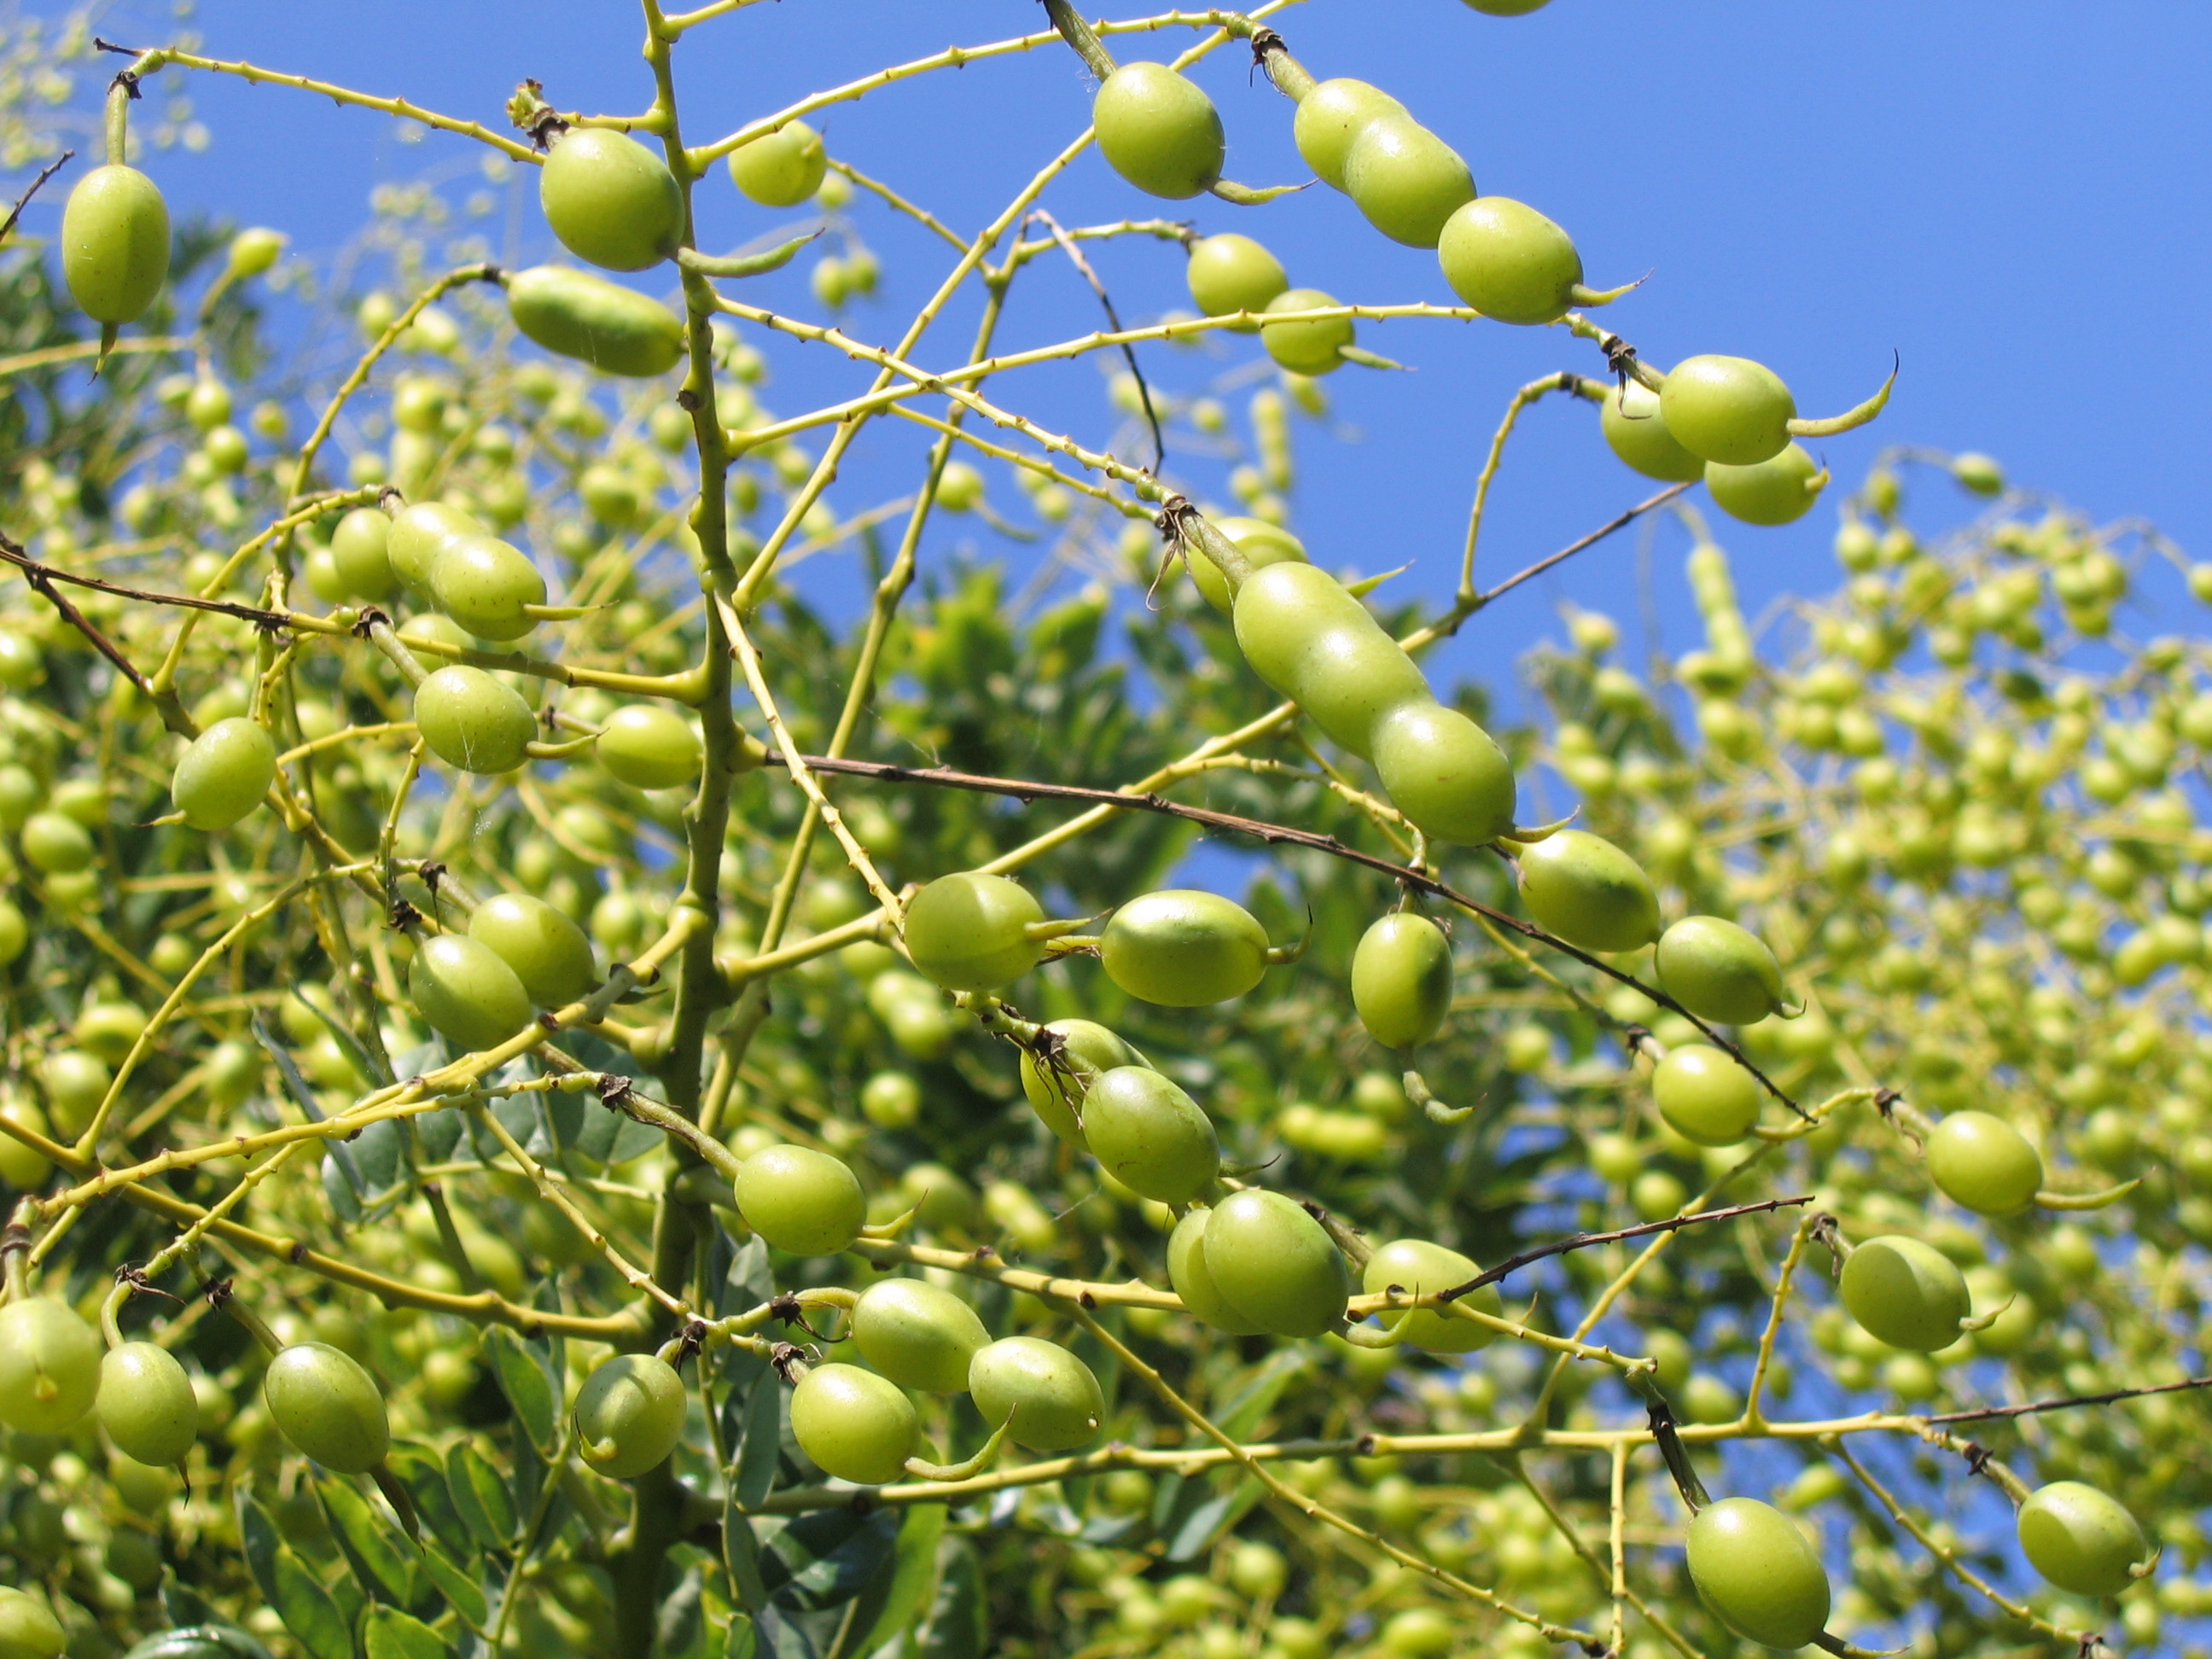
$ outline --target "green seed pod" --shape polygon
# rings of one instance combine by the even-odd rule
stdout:
[[[1786,990],[1779,965],[1765,943],[1740,926],[1719,918],[1701,915],[1685,918],[1668,928],[1659,939],[1655,961],[1662,987],[1692,1014],[1715,1023],[1748,1025],[1775,1013],[1794,1014],[1796,1010]]]
[[[358,1362],[335,1346],[311,1341],[287,1347],[270,1362],[264,1378],[264,1395],[270,1415],[287,1440],[303,1455],[339,1474],[363,1474],[381,1463],[389,1447],[389,1423],[384,1399],[374,1378]]]
[[[1383,115],[1370,121],[1353,139],[1344,162],[1345,189],[1373,226],[1392,240],[1411,247],[1436,248],[1451,216],[1475,198],[1475,185],[1465,161],[1443,141],[1408,115]]]
[[[1343,1316],[1351,1282],[1343,1257],[1320,1224],[1297,1204],[1279,1194],[1251,1188],[1232,1194],[1211,1211],[1203,1237],[1204,1267],[1216,1292],[1239,1316],[1266,1333],[1288,1338],[1316,1336],[1334,1328]]]
[[[507,298],[510,315],[522,334],[547,349],[587,363],[606,374],[636,378],[656,376],[674,367],[684,354],[686,338],[683,319],[657,301],[592,274],[566,267],[540,265],[514,274],[507,280]]]
[[[129,167],[110,164],[88,171],[74,185],[64,212],[61,235],[62,270],[72,297],[90,318],[105,325],[118,325],[135,321],[151,307],[166,279],[172,247],[169,215],[160,190],[148,176]]]
[[[2045,1181],[2045,1168],[2036,1148],[2018,1130],[2000,1118],[1978,1111],[1960,1111],[1943,1117],[1927,1140],[1925,1153],[1929,1176],[1948,1197],[1976,1213],[1997,1216],[2014,1214],[2030,1206]]]
[[[1204,192],[1219,179],[1225,155],[1225,137],[1218,114],[1208,96],[1194,83],[1164,64],[1135,61],[1121,66],[1103,81],[1094,100],[1093,122],[1099,150],[1115,172],[1141,191],[1170,199],[1187,199]]]
[[[72,817],[58,811],[33,812],[24,822],[19,836],[24,858],[39,872],[50,875],[73,873],[88,869],[98,856],[97,849],[85,827]]]
[[[1588,832],[1566,828],[1520,849],[1518,858],[1522,896],[1532,915],[1547,930],[1587,951],[1615,952],[1637,950],[1657,939],[1662,933],[1657,897],[1649,877],[1631,856],[1609,842]]]
[[[1281,562],[1306,562],[1308,556],[1302,542],[1287,530],[1256,519],[1232,516],[1212,520],[1214,527],[1237,547],[1255,570]],[[1225,575],[1212,559],[1195,550],[1185,558],[1192,580],[1207,603],[1224,617],[1232,613],[1233,601]]]
[[[544,579],[530,560],[510,544],[489,536],[462,536],[446,540],[432,556],[428,573],[430,591],[440,609],[470,633],[486,639],[502,641],[522,638],[537,626],[536,621],[526,614],[524,607],[544,605],[547,592]]]
[[[789,1408],[793,1434],[810,1458],[832,1477],[860,1485],[882,1485],[898,1479],[918,1442],[919,1426],[913,1404],[896,1383],[856,1366],[832,1363],[811,1369],[794,1389]]]
[[[1349,317],[1288,322],[1262,322],[1262,345],[1279,366],[1295,374],[1318,377],[1333,372],[1343,363],[1342,350],[1356,342],[1356,327]],[[1265,309],[1270,313],[1299,312],[1337,307],[1339,301],[1324,291],[1310,289],[1291,289],[1276,296]]]
[[[1662,1117],[1675,1132],[1703,1146],[1728,1146],[1740,1142],[1755,1125],[1760,1109],[1760,1090],[1751,1073],[1726,1052],[1701,1042],[1673,1047],[1654,1071],[1653,1090]]]
[[[1009,1439],[1028,1449],[1048,1453],[1074,1449],[1097,1438],[1106,1407],[1097,1378],[1079,1357],[1056,1343],[1017,1335],[992,1343],[974,1355],[968,1385],[978,1409],[994,1430],[1012,1419]]]
[[[599,980],[590,940],[573,920],[544,901],[527,894],[499,893],[478,905],[469,919],[467,936],[486,945],[512,969],[533,1004],[556,1009],[582,998]]]
[[[494,1048],[531,1024],[531,997],[514,969],[486,943],[467,935],[445,933],[420,939],[408,973],[410,999],[424,1021],[462,1050],[472,1052]]]
[[[1487,844],[1511,828],[1517,793],[1510,762],[1492,737],[1468,716],[1425,698],[1401,704],[1377,724],[1373,738],[1373,763],[1392,804],[1431,840],[1469,846]]]
[[[1298,102],[1293,125],[1293,140],[1302,158],[1321,180],[1339,190],[1346,189],[1346,164],[1353,142],[1366,127],[1379,118],[1407,115],[1403,104],[1365,82],[1340,77],[1318,83]]]
[[[1971,1297],[1960,1270],[1947,1256],[1919,1240],[1902,1236],[1886,1236],[1868,1240],[1851,1251],[1840,1276],[1840,1296],[1846,1308],[1862,1328],[1893,1347],[1929,1353],[1951,1346],[1960,1335],[1960,1322],[1971,1314]]]
[[[1189,249],[1186,274],[1191,297],[1203,315],[1219,316],[1242,312],[1259,313],[1291,286],[1284,267],[1271,252],[1254,239],[1235,234],[1219,234],[1196,240]],[[1239,324],[1241,331],[1255,331],[1257,324]]]
[[[1449,1009],[1453,990],[1452,967],[1449,941],[1433,921],[1409,911],[1382,915],[1367,929],[1355,950],[1350,982],[1355,1008],[1370,1034],[1387,1048],[1411,1048],[1435,1036]]]
[[[1407,1239],[1385,1244],[1372,1254],[1363,1271],[1362,1289],[1370,1295],[1394,1288],[1412,1295],[1431,1293],[1472,1281],[1481,1270],[1470,1257],[1428,1241]],[[1432,1310],[1418,1309],[1398,1314],[1382,1313],[1376,1317],[1406,1345],[1431,1352],[1469,1353],[1490,1345],[1498,1334],[1478,1323]],[[1502,1314],[1502,1299],[1496,1285],[1486,1285],[1458,1299],[1472,1310],[1496,1316]]]
[[[242,280],[261,275],[272,268],[282,256],[289,239],[282,233],[269,228],[251,227],[234,235],[228,250],[227,267],[232,275]]]
[[[27,1434],[57,1434],[71,1426],[94,1407],[101,1379],[102,1347],[97,1332],[65,1304],[51,1297],[31,1297],[0,1306],[0,1423]]]
[[[140,1463],[167,1467],[181,1463],[198,1436],[198,1406],[189,1375],[172,1354],[152,1342],[133,1341],[110,1349],[102,1359],[96,1410],[110,1440],[119,1450]]]
[[[1573,289],[1583,281],[1582,263],[1572,240],[1561,228],[1532,208],[1508,198],[1491,197],[1469,200],[1452,213],[1437,242],[1440,263],[1448,283],[1465,303],[1503,323],[1533,325],[1559,321],[1573,302]]]
[[[1687,1564],[1692,1581],[1707,1605],[1735,1634],[1769,1647],[1788,1650],[1807,1645],[1825,1629],[1830,1608],[1830,1586],[1818,1555],[1793,1522],[1771,1505],[1747,1498],[1729,1497],[1700,1510],[1687,1531]]]
[[[62,1659],[68,1640],[63,1626],[44,1602],[14,1587],[0,1586],[0,1659]]]
[[[677,1371],[664,1360],[652,1354],[633,1353],[615,1356],[597,1366],[578,1390],[574,1410],[580,1453],[590,1468],[608,1479],[626,1480],[641,1475],[665,1462],[681,1441],[688,1406],[687,1393]]]
[[[1089,1020],[1070,1018],[1052,1022],[1045,1028],[1060,1038],[1057,1063],[1050,1071],[1039,1066],[1034,1054],[1025,1048],[1021,1053],[1020,1073],[1024,1093],[1042,1120],[1058,1139],[1086,1152],[1090,1149],[1079,1121],[1089,1088],[1103,1073],[1124,1066],[1147,1066],[1149,1063],[1139,1052],[1109,1029]]]
[[[1744,358],[1709,355],[1690,357],[1667,374],[1660,397],[1661,410],[1669,432],[1686,450],[1705,460],[1748,466],[1778,455],[1791,442],[1788,422],[1797,415],[1794,399],[1784,382],[1760,364]]]
[[[416,595],[428,599],[432,592],[430,571],[436,554],[448,541],[489,534],[485,526],[469,514],[444,501],[416,502],[392,518],[383,549],[392,572]]]
[[[392,519],[374,507],[353,508],[341,519],[332,534],[330,551],[337,578],[347,596],[372,602],[389,598],[398,583],[387,551]]]
[[[1303,562],[1280,561],[1250,572],[1237,592],[1231,614],[1240,648],[1254,672],[1272,689],[1292,700],[1334,742],[1363,758],[1371,754],[1374,730],[1385,715],[1404,706],[1428,700],[1428,684],[1419,667],[1359,601],[1328,572]]]
[[[961,872],[930,882],[908,902],[903,931],[904,941],[917,969],[948,991],[994,992],[1026,973],[1044,957],[1044,942],[1030,932],[1045,920],[1037,899],[1018,884],[1002,876]]]
[[[1231,1000],[1254,988],[1265,974],[1269,948],[1265,930],[1246,909],[1221,896],[1194,890],[1165,890],[1142,896],[1116,909],[1100,939],[1099,951],[1109,978],[1129,994],[1164,1007],[1195,1007]]]
[[[819,135],[803,121],[793,119],[773,132],[755,138],[728,154],[727,165],[732,181],[743,195],[757,204],[778,208],[793,207],[812,197],[821,186],[828,168],[826,149]]]
[[[617,708],[605,723],[594,751],[602,766],[617,780],[640,788],[665,789],[691,785],[700,775],[703,752],[700,737],[690,723],[671,708],[654,703],[638,703]]]
[[[606,129],[574,128],[555,143],[541,170],[539,198],[549,225],[568,251],[594,264],[617,270],[640,270],[656,265],[673,254],[684,230],[685,211],[682,190],[663,161],[635,140]]]
[[[1091,1085],[1085,1101],[1083,1130],[1093,1154],[1108,1172],[1144,1197],[1170,1204],[1189,1203],[1207,1190],[1218,1176],[1220,1148],[1210,1118],[1186,1092],[1161,1073],[1142,1066],[1122,1066],[1103,1072]]]
[[[1170,1237],[1168,1251],[1170,1284],[1191,1315],[1202,1323],[1234,1336],[1262,1334],[1262,1327],[1242,1316],[1222,1297],[1207,1269],[1203,1246],[1204,1234],[1212,1212],[1206,1206],[1194,1205],[1178,1222]]]
[[[2093,1598],[2116,1595],[2136,1582],[2130,1570],[2151,1553],[2140,1525],[2126,1508],[2098,1488],[2076,1481],[2058,1481],[2041,1486],[2021,1504],[2017,1516],[2018,1534],[2024,1553],[2039,1573],[2062,1589]]]
[[[465,665],[451,665],[429,674],[414,691],[413,714],[420,733],[434,756],[461,770],[489,776],[514,770],[527,758],[526,747],[537,736],[537,719],[521,695],[486,671]]]
[[[732,1181],[738,1208],[748,1225],[775,1247],[800,1256],[831,1255],[849,1247],[866,1221],[866,1200],[850,1168],[832,1155],[791,1145],[763,1148],[744,1161]]]
[[[900,1387],[951,1395],[969,1390],[971,1360],[991,1342],[987,1330],[969,1304],[951,1291],[921,1280],[902,1278],[878,1280],[860,1295],[851,1316],[851,1337],[868,1364]]]
[[[1462,0],[1464,3],[1477,12],[1493,16],[1517,16],[1529,15],[1548,3],[1550,0]]]
[[[1607,393],[1601,407],[1601,428],[1606,441],[1618,458],[1638,473],[1664,483],[1697,482],[1705,477],[1705,463],[1675,440],[1665,423],[1660,396],[1632,379],[1617,390]]]
[[[1715,503],[1738,520],[1761,526],[1777,526],[1793,522],[1808,512],[1826,484],[1828,474],[1801,445],[1792,442],[1778,454],[1752,465],[1735,466],[1707,462],[1703,476]]]
[[[216,722],[193,740],[178,761],[172,777],[172,799],[191,828],[213,833],[229,828],[257,811],[275,781],[278,759],[276,745],[267,728],[251,720],[236,716]]]

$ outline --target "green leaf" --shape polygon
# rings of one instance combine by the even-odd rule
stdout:
[[[750,1613],[757,1614],[767,1607],[769,1597],[762,1576],[757,1540],[750,1519],[732,1502],[726,1504],[723,1532],[724,1559],[732,1583],[741,1601]]]
[[[766,1371],[756,1383],[745,1409],[736,1487],[738,1506],[748,1510],[757,1507],[773,1488],[781,1454],[781,1434],[787,1410],[785,1389],[774,1371]]]
[[[464,1568],[451,1559],[436,1542],[425,1540],[420,1556],[420,1569],[459,1617],[473,1629],[481,1630],[489,1617],[488,1601],[480,1585]]]
[[[945,1532],[948,1507],[943,1504],[919,1504],[908,1506],[896,1544],[896,1565],[892,1573],[872,1587],[872,1593],[880,1593],[880,1603],[862,1636],[839,1643],[829,1659],[862,1659],[902,1636],[920,1612],[936,1577],[938,1549]],[[856,1620],[853,1630],[862,1628]]]
[[[252,1494],[251,1482],[243,1482],[236,1488],[234,1501],[243,1548],[249,1571],[264,1600],[274,1605],[276,1599],[275,1565],[281,1539],[272,1516]]]
[[[491,1359],[496,1377],[517,1418],[543,1455],[550,1457],[557,1444],[557,1393],[548,1369],[532,1348],[514,1332],[502,1327],[494,1327],[483,1338],[482,1349]]]
[[[964,1540],[954,1540],[945,1547],[944,1564],[927,1622],[921,1633],[918,1646],[919,1659],[983,1659],[987,1633],[986,1611],[981,1573],[975,1551]]]
[[[447,1454],[446,1472],[448,1492],[465,1527],[481,1548],[504,1553],[511,1552],[519,1517],[506,1480],[490,1462],[468,1440],[457,1443]]]
[[[742,1612],[732,1615],[727,1631],[722,1659],[758,1659],[759,1644],[757,1629],[751,1618]]]
[[[378,1607],[368,1612],[364,1632],[367,1659],[452,1659],[452,1650],[431,1628],[406,1613],[388,1607]]]
[[[399,1442],[392,1447],[386,1460],[387,1468],[400,1480],[415,1504],[419,1518],[453,1556],[465,1559],[473,1553],[474,1538],[462,1520],[452,1498],[445,1468],[427,1447]]]
[[[1215,1540],[1233,1526],[1256,1503],[1265,1489],[1260,1482],[1247,1474],[1228,1490],[1191,1509],[1167,1547],[1166,1558],[1174,1563],[1192,1560],[1208,1550]]]
[[[757,1529],[762,1542],[762,1575],[774,1602],[795,1611],[811,1612],[838,1606],[854,1599],[892,1559],[901,1517],[892,1510],[880,1509],[869,1515],[856,1515],[849,1507],[810,1512],[785,1522],[762,1521]]]
[[[312,1659],[356,1659],[349,1623],[334,1597],[287,1548],[279,1547],[275,1558],[270,1603]]]
[[[325,1477],[316,1481],[316,1489],[332,1529],[363,1588],[378,1600],[404,1607],[413,1600],[414,1574],[412,1561],[396,1544],[395,1538],[369,1504],[349,1481],[340,1478]]]

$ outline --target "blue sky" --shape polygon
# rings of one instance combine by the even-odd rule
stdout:
[[[1845,484],[1888,441],[1990,451],[2014,477],[2109,518],[2148,516],[2194,554],[2208,554],[2207,410],[2188,330],[2212,244],[2201,176],[2212,123],[2200,76],[2212,56],[2212,9],[2172,4],[1871,1],[1844,9],[1719,1],[1559,0],[1531,18],[1492,20],[1450,0],[1309,0],[1275,20],[1310,68],[1380,82],[1468,157],[1481,190],[1530,201],[1576,234],[1593,282],[1653,275],[1607,319],[1658,363],[1703,350],[1756,356],[1786,375],[1808,413],[1840,410],[1871,390],[1898,351],[1904,369],[1890,412],[1874,428],[1820,447]],[[1303,442],[1295,521],[1325,562],[1371,569],[1415,561],[1404,582],[1431,593],[1449,588],[1480,448],[1513,386],[1553,368],[1600,368],[1595,351],[1555,331],[1405,323],[1366,328],[1364,343],[1418,367],[1411,375],[1340,371],[1328,384],[1358,443]],[[495,125],[516,80],[534,75],[562,106],[641,108],[649,94],[635,9],[617,0],[377,0],[374,29],[336,0],[219,0],[190,18],[210,52],[394,93]],[[461,139],[400,143],[392,120],[282,90],[197,76],[191,88],[214,145],[153,161],[172,203],[281,227],[307,252],[332,251],[362,219],[370,188],[466,155]],[[977,225],[1087,118],[1090,88],[1071,54],[1052,50],[924,77],[830,112],[831,149],[967,227]],[[695,143],[819,87],[957,41],[981,42],[1040,26],[1034,0],[787,0],[744,9],[691,35],[678,60],[687,134]],[[1449,299],[1431,256],[1384,242],[1338,194],[1319,188],[1261,209],[1155,204],[1089,156],[1047,198],[1066,223],[1168,212],[1267,240],[1300,283],[1358,300]],[[1499,486],[1486,564],[1493,578],[1597,523],[1646,490],[1605,453],[1587,407],[1533,413]],[[1448,648],[1448,669],[1486,674],[1549,629],[1562,596],[1632,615],[1632,538],[1625,537],[1493,611]],[[1198,71],[1228,123],[1232,175],[1261,184],[1298,178],[1287,105],[1226,51]],[[1723,528],[1747,607],[1832,584],[1826,503],[1790,529]],[[888,265],[883,298],[851,313],[854,331],[887,342],[944,269],[945,252],[864,206],[859,222]],[[1097,256],[1126,316],[1185,302],[1173,246],[1127,242]],[[1091,325],[1091,301],[1064,270],[1039,271],[1013,306],[1005,338],[1033,344]],[[1007,400],[1093,439],[1107,429],[1091,366],[999,386]],[[819,354],[779,353],[778,412],[861,378]],[[716,179],[704,187],[708,240],[733,246],[775,222]],[[1692,644],[1676,532],[1658,541],[1668,644]],[[102,31],[138,44],[175,27],[165,7],[124,3],[104,15]],[[2173,582],[2155,579],[2156,614],[2123,618],[2138,634],[2194,625]],[[1229,364],[1154,349],[1154,373],[1180,385]],[[796,270],[752,286],[766,304],[814,313]],[[1933,518],[1960,516],[1958,493],[1929,477],[1915,491]],[[923,355],[949,361],[968,341],[959,311]],[[1190,33],[1121,41],[1121,56],[1170,55]],[[911,434],[871,441],[863,468],[905,455]],[[534,212],[519,216],[526,258],[550,246]]]

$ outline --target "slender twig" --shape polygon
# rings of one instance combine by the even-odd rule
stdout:
[[[1923,1420],[1931,1425],[2012,1418],[2164,1394],[2212,1387],[2212,1374],[2175,1382],[2118,1390],[2101,1394],[2055,1398],[2011,1406],[1983,1408],[1926,1416]]]
[[[75,151],[70,149],[64,151],[56,160],[42,169],[18,198],[0,224],[0,245],[4,243],[17,224],[25,208],[42,186],[74,157]]]
[[[1803,1194],[1673,1217],[1609,1231],[1578,1234],[1522,1252],[1504,1260],[1464,1283],[1435,1293],[1434,1301],[1449,1302],[1500,1280],[1521,1268],[1548,1257],[1635,1237],[1672,1231],[1686,1227],[1812,1203],[1814,1194]]]
[[[1030,222],[1042,223],[1099,300],[1112,330],[1119,335],[1125,329],[1104,283],[1067,232],[1049,213],[1039,209],[1030,215]],[[1125,340],[1118,348],[1137,386],[1144,412],[1155,444],[1154,471],[1164,469],[1164,439],[1150,388],[1138,362],[1133,344]]]

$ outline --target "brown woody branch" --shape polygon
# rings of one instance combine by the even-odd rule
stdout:
[[[2101,1394],[2062,1397],[2012,1406],[1983,1408],[1927,1416],[1920,1420],[1934,1425],[2013,1418],[2081,1407],[2106,1404],[2134,1398],[2212,1387],[2212,1374],[2166,1384],[2117,1390]]]
[[[55,161],[41,170],[15,203],[3,221],[0,221],[0,243],[4,243],[17,224],[25,208],[43,185],[73,158],[75,153],[72,149],[64,151]]]
[[[1546,1258],[1602,1244],[1810,1203],[1814,1195],[1806,1194],[1790,1198],[1771,1200],[1682,1215],[1607,1231],[1578,1234],[1527,1250],[1503,1261],[1467,1282],[1437,1293],[1437,1302],[1449,1302],[1498,1281],[1521,1268]]]

